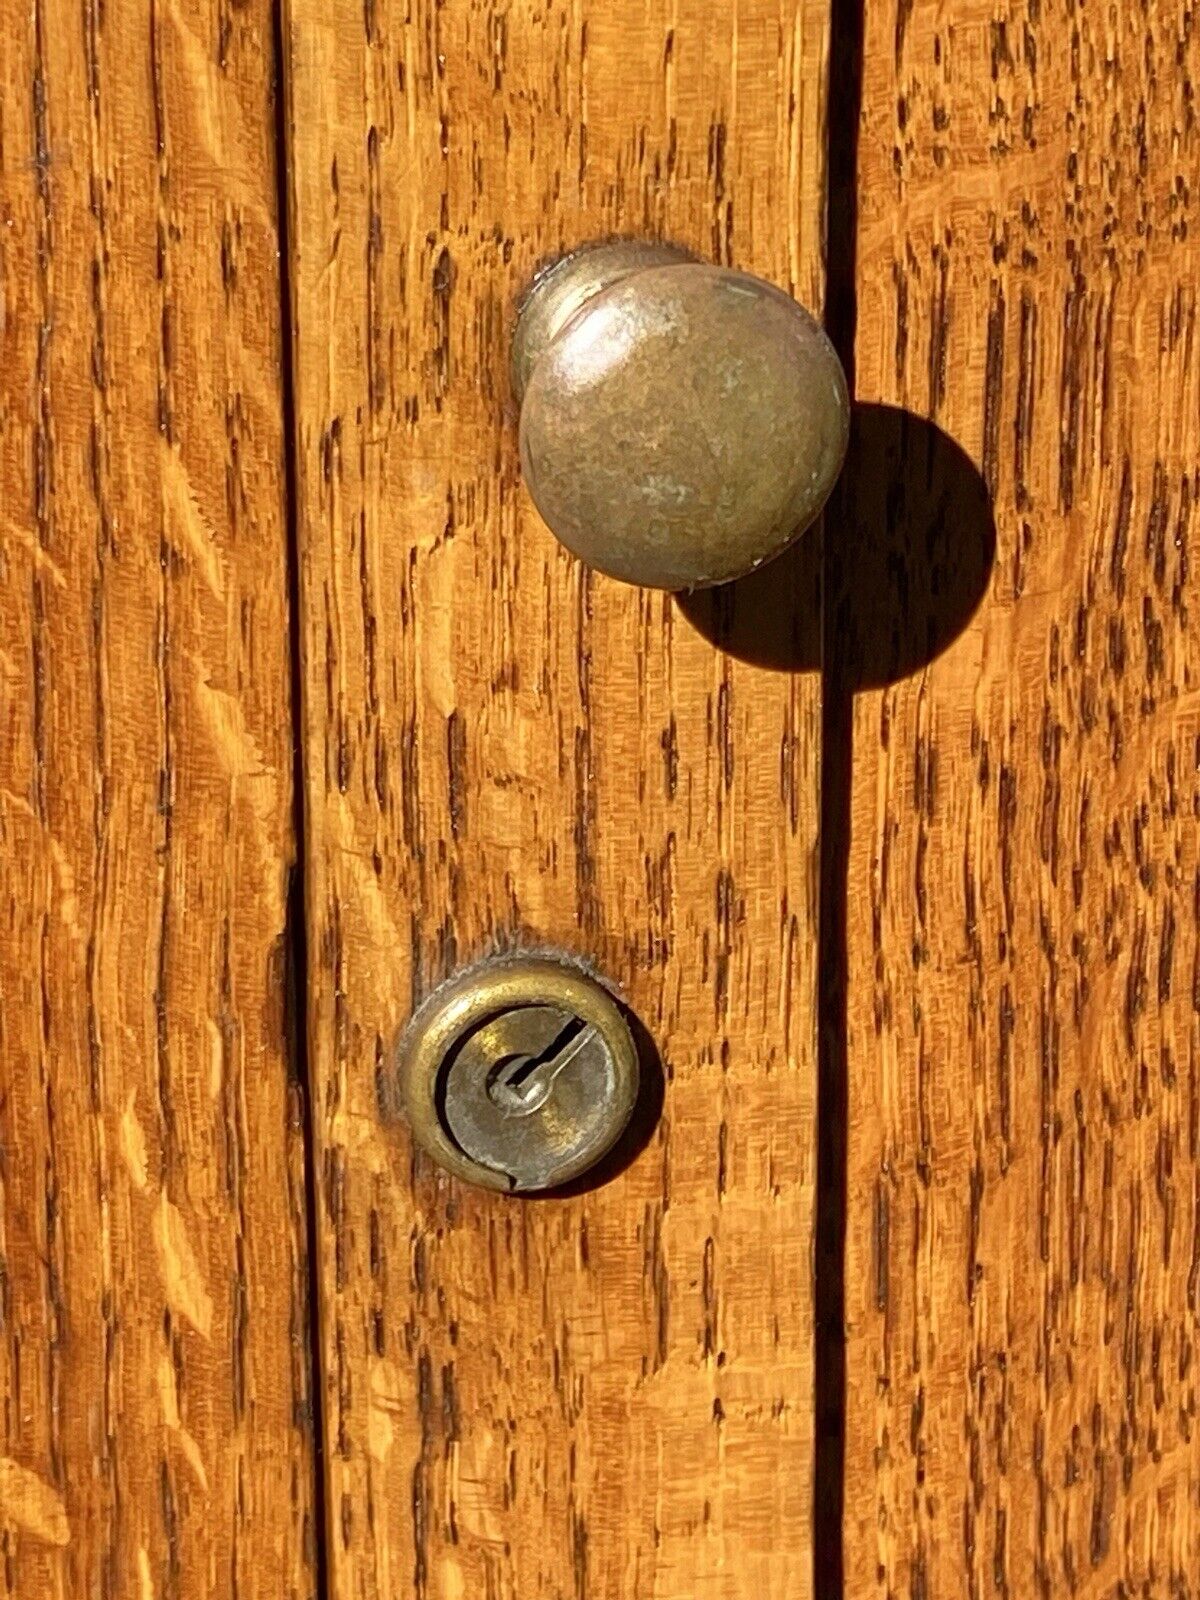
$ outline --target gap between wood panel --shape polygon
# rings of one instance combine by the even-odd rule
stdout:
[[[287,893],[287,1049],[303,1098],[303,1129],[308,1290],[306,1334],[311,1375],[310,1387],[314,1468],[313,1519],[315,1531],[314,1589],[317,1600],[330,1600],[326,1466],[328,1448],[320,1310],[314,1083],[308,1036],[309,996],[309,960],[306,905],[307,857],[306,802],[304,767],[304,686],[301,615],[303,597],[300,565],[296,447],[297,415],[295,392],[295,321],[292,285],[292,227],[289,124],[289,82],[284,34],[284,0],[272,0],[272,44],[275,73],[276,202],[282,330],[280,379],[283,427],[289,635],[290,702],[293,727],[292,799],[296,857]]]
[[[845,1498],[846,1393],[845,1266],[847,1183],[848,1060],[846,1014],[848,982],[847,898],[852,770],[852,688],[830,664],[837,657],[824,600],[842,581],[835,528],[849,520],[845,479],[836,490],[823,524],[822,627],[822,702],[818,1036],[818,1118],[814,1280],[815,1364],[814,1376],[815,1442],[813,1526],[813,1600],[842,1600],[844,1592],[843,1517]],[[858,216],[857,181],[865,0],[832,0],[828,101],[827,274],[826,329],[842,360],[853,405],[855,393]]]

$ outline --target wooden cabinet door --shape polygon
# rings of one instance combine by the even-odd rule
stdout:
[[[1197,458],[1194,29],[1174,8],[894,6],[586,4],[311,7],[300,0],[288,29],[306,789],[331,1579],[338,1593],[653,1595],[1173,1595],[1195,1591],[1200,1450],[1196,1440],[1198,750],[1191,612]],[[797,616],[805,561],[704,607],[620,589],[563,561],[520,488],[505,364],[515,297],[541,259],[610,232],[669,237],[772,278],[831,313],[859,398],[844,491],[827,523],[824,674],[819,647],[771,652],[769,611]],[[456,1189],[411,1153],[394,1117],[389,1051],[412,1005],[456,965],[512,944],[555,945],[592,961],[627,993],[664,1056],[664,1106],[647,1146],[613,1184],[569,1201],[513,1205]],[[812,1128],[817,967],[824,978],[820,1139]]]
[[[502,5],[430,0],[400,6],[302,2],[291,6],[286,33],[308,886],[309,1044],[313,1066],[330,1585],[342,1596],[806,1596],[811,1576],[816,913],[820,680],[741,663],[704,636],[672,598],[598,578],[567,557],[535,515],[519,477],[508,362],[515,301],[542,260],[611,233],[660,235],[765,275],[821,309],[827,11],[823,0],[596,0]],[[606,1184],[569,1199],[515,1200],[456,1183],[414,1152],[395,1105],[394,1042],[415,1004],[444,976],[487,953],[516,946],[567,951],[620,987],[661,1055],[662,1105],[635,1160]]]

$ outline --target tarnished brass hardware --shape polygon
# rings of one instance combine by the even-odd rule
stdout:
[[[457,975],[433,994],[412,1018],[398,1046],[398,1064],[406,1114],[416,1140],[444,1167],[467,1181],[500,1191],[527,1192],[559,1187],[582,1175],[611,1150],[628,1123],[638,1095],[639,1063],[633,1036],[618,1004],[599,983],[576,966],[544,956],[513,955],[492,960]]]
[[[521,405],[520,446],[524,478],[543,519],[566,547],[598,570],[631,583],[669,590],[698,589],[742,576],[778,554],[816,519],[840,471],[848,442],[849,398],[840,359],[817,321],[785,293],[758,277],[697,262],[674,246],[634,241],[588,246],[554,264],[534,282],[520,309],[512,353],[513,386]]]

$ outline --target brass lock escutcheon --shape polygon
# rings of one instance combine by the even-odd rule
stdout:
[[[639,1062],[635,1042],[620,1005],[599,982],[575,965],[545,956],[509,955],[467,969],[436,990],[414,1015],[398,1043],[398,1069],[405,1111],[415,1139],[442,1166],[467,1181],[499,1191],[526,1192],[558,1188],[593,1168],[614,1147],[630,1120],[639,1092]]]

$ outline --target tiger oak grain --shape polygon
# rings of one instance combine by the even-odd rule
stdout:
[[[0,1591],[33,1599],[310,1596],[315,1587],[301,1110],[285,1040],[285,914],[293,840],[271,12],[266,2],[108,0],[68,7],[3,0],[0,82]]]
[[[338,1596],[762,1597],[807,1596],[810,1578],[815,917],[819,700],[815,676],[772,674],[732,661],[697,633],[671,599],[592,576],[557,547],[520,485],[508,359],[515,303],[536,265],[588,239],[616,234],[664,237],[777,282],[820,312],[826,10],[820,0],[702,0],[685,8],[664,0],[413,1],[409,7],[292,0],[287,28],[311,985],[310,1032],[317,1081],[321,1306],[332,1588]],[[625,993],[665,1057],[665,1105],[637,1159],[601,1187],[569,1199],[519,1202],[459,1186],[417,1157],[396,1114],[391,1051],[408,1013],[437,980],[488,950],[550,945],[592,962]]]
[[[849,1127],[845,1549],[848,1595],[949,1597],[1194,1596],[1200,1565],[1200,1440],[1197,1434],[1198,1084],[1200,725],[1195,509],[1200,479],[1200,353],[1197,349],[1197,37],[1190,11],[1168,5],[880,5],[866,4],[857,245],[858,392],[938,422],[980,465],[995,503],[996,563],[976,618],[931,666],[856,698],[849,828]],[[970,525],[915,539],[908,557],[947,597]],[[829,600],[836,671],[853,678],[863,659],[845,583]],[[915,457],[859,501],[921,495],[927,461]]]

